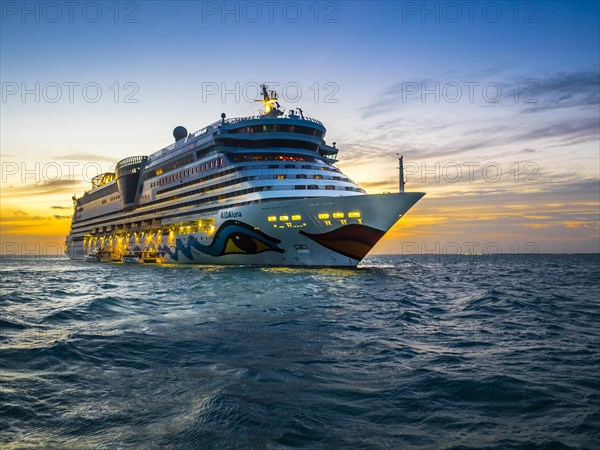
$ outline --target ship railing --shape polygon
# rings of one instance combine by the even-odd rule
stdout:
[[[187,139],[175,142],[153,154],[150,157],[152,162],[156,161],[180,146],[186,143],[191,139],[201,136],[213,131],[219,127],[223,122],[222,118],[205,127],[193,133]],[[250,116],[225,119],[224,124],[235,124],[243,121],[265,119],[265,115],[253,115],[255,116]],[[316,119],[304,116],[303,119],[316,124],[323,126],[322,122]]]
[[[233,124],[249,120],[255,120],[269,118],[271,118],[264,115],[256,115],[252,116],[240,117],[235,118],[225,119],[225,123],[228,124]],[[315,123],[322,126],[324,125],[318,120],[305,116],[301,119],[306,120]],[[217,124],[221,122],[219,121],[218,120]]]
[[[220,126],[221,120],[218,120],[207,126],[193,133],[193,135],[192,135],[194,138],[202,135],[207,133],[208,132],[213,130],[218,127],[219,124]]]
[[[221,122],[221,119],[195,132],[190,134],[187,139],[183,139],[179,141],[175,142],[153,154],[150,157],[153,162],[161,158],[177,148],[186,144],[191,140],[208,133],[216,129]]]

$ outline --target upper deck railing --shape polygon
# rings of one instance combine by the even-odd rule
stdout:
[[[164,148],[150,155],[150,163],[154,162],[169,154],[177,148],[182,148],[193,139],[199,138],[203,135],[207,135],[218,129],[222,123],[230,125],[245,121],[265,119],[274,119],[273,117],[267,117],[264,115],[257,115],[253,116],[239,117],[219,120],[193,133],[190,133],[188,137],[179,141],[175,142]],[[302,117],[298,116],[277,117],[276,120],[293,118],[308,121],[324,127],[321,121],[306,116]]]
[[[248,120],[269,119],[277,119],[277,120],[294,118],[295,119],[305,120],[314,123],[318,125],[323,126],[322,122],[321,122],[316,119],[311,118],[306,116],[302,117],[298,116],[289,117],[291,116],[281,117],[268,117],[264,115],[255,115],[257,116],[237,117],[238,118],[225,119],[225,124],[233,124]]]

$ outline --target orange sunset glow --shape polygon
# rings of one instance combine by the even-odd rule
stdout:
[[[586,27],[575,28],[549,53],[523,49],[522,41],[541,49],[559,26],[554,23],[560,15],[541,9],[538,23],[506,22],[508,52],[496,46],[494,27],[482,29],[480,39],[471,39],[471,25],[444,24],[431,30],[415,18],[399,28],[373,23],[386,38],[370,33],[353,33],[364,26],[362,16],[350,2],[345,3],[347,19],[304,36],[317,46],[325,41],[319,72],[309,70],[314,55],[305,45],[292,54],[275,42],[268,52],[277,55],[277,71],[252,63],[253,57],[234,46],[227,52],[215,54],[209,66],[194,56],[219,24],[207,22],[198,32],[201,36],[187,41],[188,29],[173,46],[155,39],[154,20],[161,16],[159,4],[144,4],[146,19],[132,25],[104,22],[86,30],[93,36],[86,46],[76,40],[77,26],[41,22],[35,31],[46,33],[47,41],[41,45],[25,29],[12,24],[2,27],[2,87],[0,152],[2,168],[0,200],[2,252],[34,252],[50,244],[53,249],[63,246],[73,211],[72,195],[80,197],[91,188],[91,177],[114,168],[116,162],[130,155],[148,155],[171,143],[171,130],[180,123],[193,132],[218,119],[223,111],[229,118],[257,114],[258,86],[264,82],[279,90],[281,104],[289,109],[299,107],[308,115],[324,122],[327,144],[336,143],[339,150],[337,166],[369,193],[398,192],[397,154],[404,154],[406,190],[427,193],[374,249],[372,253],[401,253],[418,248],[427,253],[451,244],[462,249],[468,241],[509,253],[527,246],[541,253],[599,252],[599,117],[598,46]],[[227,39],[253,34],[255,24],[242,22]],[[164,68],[164,60],[186,61],[186,70],[174,73]],[[443,44],[448,35],[459,41],[450,52]],[[332,38],[339,35],[354,35],[347,44]],[[129,42],[134,51],[120,47],[122,40]],[[68,55],[75,53],[82,59],[76,64]],[[399,11],[393,2],[380,7]],[[387,57],[401,53],[401,59]]]

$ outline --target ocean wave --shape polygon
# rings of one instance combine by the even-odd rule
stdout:
[[[3,270],[3,295],[0,301],[0,415],[0,445],[27,448],[228,448],[594,448],[600,440],[596,426],[600,404],[600,386],[596,376],[600,343],[598,288],[600,261],[595,257],[543,256],[524,261],[509,256],[448,258],[412,255],[372,257],[359,270],[280,269],[158,266],[137,268],[114,264],[87,265],[62,259],[18,263],[18,270]]]

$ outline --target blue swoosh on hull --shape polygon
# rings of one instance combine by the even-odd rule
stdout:
[[[193,249],[203,254],[216,257],[231,254],[256,254],[268,251],[283,253],[285,251],[277,246],[281,241],[266,234],[243,222],[235,220],[228,220],[221,225],[215,234],[214,238],[210,245],[202,245],[193,235],[189,235],[185,244],[181,238],[176,239],[175,247],[164,245],[157,248],[170,256],[174,261],[178,261],[181,254],[190,260],[193,260]]]

